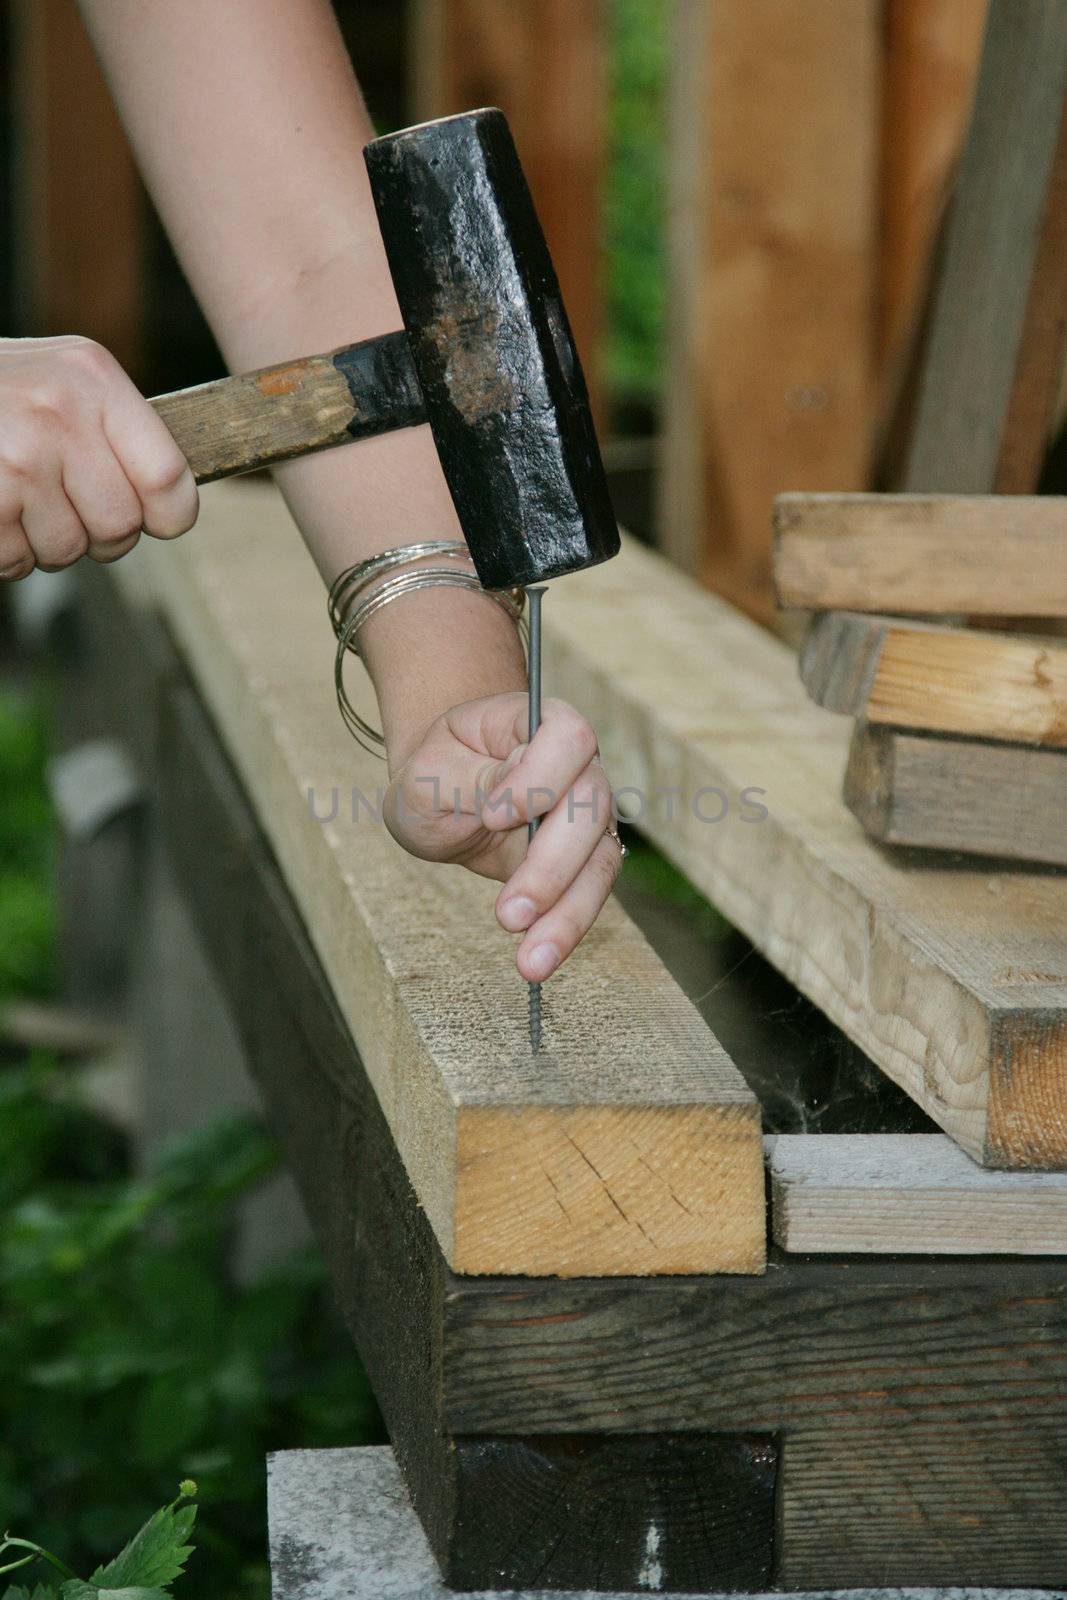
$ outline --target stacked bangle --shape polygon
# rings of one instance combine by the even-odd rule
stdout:
[[[479,581],[465,543],[433,539],[395,547],[343,571],[334,581],[328,596],[328,611],[337,642],[334,677],[338,705],[348,730],[362,747],[381,757],[384,753],[385,736],[362,719],[349,699],[344,682],[344,664],[347,653],[360,655],[359,634],[366,620],[397,598],[421,589],[443,586],[461,587],[483,593],[505,611],[523,630],[522,612],[526,595],[521,588],[498,591],[485,590]],[[410,566],[431,556],[456,565]],[[411,570],[393,572],[403,566]]]

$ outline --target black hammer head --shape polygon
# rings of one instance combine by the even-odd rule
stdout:
[[[598,563],[618,553],[619,541],[582,375],[554,270],[506,120],[501,112],[490,108],[425,124],[374,140],[364,152],[392,276],[440,459],[480,580],[489,590],[532,583]]]

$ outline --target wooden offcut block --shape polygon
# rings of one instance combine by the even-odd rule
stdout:
[[[800,676],[812,699],[823,708],[880,724],[1053,748],[1067,748],[1067,641],[922,623],[915,620],[827,611],[815,616],[800,657]]]
[[[974,1163],[954,1142],[939,1134],[839,1135],[787,1135],[768,1139],[768,1164],[771,1176],[773,1235],[777,1244],[791,1252],[932,1255],[1067,1255],[1067,1174],[991,1172]]]
[[[859,722],[854,729],[844,781],[844,801],[871,837],[885,843],[1067,867],[1067,751],[1034,749],[933,735]]]
[[[973,616],[1067,617],[1067,499],[1053,496],[808,494],[792,493],[778,496],[774,513],[776,590],[781,606],[821,610],[837,609],[907,615],[965,614]]]

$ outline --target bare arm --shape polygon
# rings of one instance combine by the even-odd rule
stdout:
[[[170,237],[231,370],[245,370],[325,350],[402,326],[361,156],[373,131],[327,0],[82,0],[82,9],[140,164]],[[368,554],[414,538],[461,536],[428,428],[422,426],[286,465],[275,474],[325,580]],[[390,609],[367,634],[369,658],[396,761],[433,717],[459,699],[524,685],[522,666],[512,627],[484,601],[452,593],[420,595]],[[437,650],[461,649],[463,659],[439,660],[440,703],[428,702],[418,642],[440,617]],[[477,630],[478,651],[469,651],[469,627]]]
[[[328,349],[400,327],[401,323],[360,152],[374,132],[326,0],[83,0],[80,4],[141,167],[185,271],[232,370],[245,370]],[[594,920],[617,870],[618,848],[603,836],[609,797],[590,726],[568,707],[550,703],[538,742],[517,768],[525,715],[525,672],[514,627],[491,600],[450,588],[417,593],[384,610],[367,625],[364,648],[381,706],[395,788],[415,822],[392,822],[403,843],[418,854],[457,860],[505,882],[497,909],[505,927],[528,930],[518,959],[526,977],[543,976],[532,953],[545,946],[561,960]],[[461,536],[429,430],[421,426],[284,465],[276,477],[325,580],[367,555],[416,538]],[[510,762],[523,787],[552,787],[561,798],[526,860],[521,802],[509,827],[480,811],[476,795]],[[444,793],[463,791],[464,818],[425,813],[431,789],[412,780],[427,773],[440,774]],[[582,796],[599,795],[599,818],[575,808],[565,820],[563,794],[573,785]]]

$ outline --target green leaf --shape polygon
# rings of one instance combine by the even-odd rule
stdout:
[[[94,1583],[75,1579],[64,1582],[59,1592],[61,1600],[171,1600],[169,1591],[156,1587],[147,1587],[139,1585],[119,1588],[99,1588]],[[55,1591],[46,1591],[50,1600],[55,1600]]]
[[[32,1591],[24,1587],[9,1586],[3,1594],[2,1600],[56,1600],[56,1590],[46,1584],[38,1583]]]
[[[154,1597],[160,1586],[169,1584],[180,1575],[193,1548],[187,1541],[196,1517],[196,1506],[187,1505],[178,1510],[176,1501],[156,1512],[115,1558],[92,1574],[91,1585],[109,1595],[113,1589],[126,1600],[145,1600],[149,1592]],[[79,1592],[68,1595],[64,1585],[63,1600],[90,1600]]]

